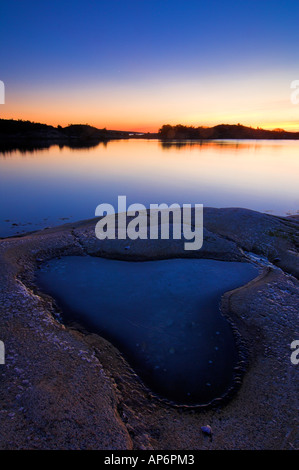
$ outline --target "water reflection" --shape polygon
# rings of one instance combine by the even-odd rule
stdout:
[[[195,141],[197,140],[187,141],[178,141],[174,140],[170,141],[165,141],[161,140],[160,143],[162,150],[180,149],[184,149],[197,150],[195,149],[203,150],[207,148],[220,148],[224,150],[239,149],[248,149],[253,147],[257,150],[263,146],[255,141],[249,141],[227,140],[223,141],[219,140],[203,140]],[[277,148],[277,145],[273,145],[272,148]]]
[[[47,151],[52,147],[57,145],[50,142],[37,144],[32,144],[29,142],[25,142],[21,144],[7,143],[1,143],[0,152],[0,158],[12,154],[16,151],[20,152],[23,155],[32,154],[36,153],[40,151]],[[95,148],[101,145],[107,146],[107,140],[102,142],[73,142],[66,144],[61,144],[57,146],[61,149],[66,148],[75,150],[88,149]]]
[[[126,195],[128,204],[139,202],[148,207],[152,203],[202,204],[215,207],[243,207],[260,211],[270,211],[274,214],[285,215],[290,211],[295,214],[299,207],[298,175],[299,171],[299,141],[231,141],[165,142],[141,139],[137,140],[113,140],[93,147],[83,148],[56,145],[42,150],[38,149],[11,151],[0,158],[0,237],[60,224],[62,219],[76,220],[94,217],[94,211],[98,204],[109,203],[117,207],[118,195]]]

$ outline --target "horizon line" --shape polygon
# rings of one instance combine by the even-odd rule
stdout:
[[[130,130],[126,130],[119,128],[115,129],[111,129],[106,127],[96,127],[95,125],[87,123],[70,123],[64,126],[59,124],[55,125],[36,121],[28,119],[16,118],[8,118],[0,117],[0,121],[5,121],[28,122],[34,124],[39,124],[44,125],[55,128],[66,128],[72,126],[87,126],[92,127],[98,130],[116,131],[117,132],[148,134],[158,134],[160,129],[164,126],[169,126],[173,127],[180,126],[197,129],[201,128],[206,129],[211,129],[220,126],[235,126],[244,127],[249,129],[271,131],[271,132],[280,131],[296,134],[299,130],[295,131],[294,130],[290,131],[278,126],[272,128],[260,127],[259,125],[255,126],[238,123],[234,123],[232,124],[224,122],[209,126],[203,124],[199,125],[189,124],[181,124],[183,123],[172,124],[168,123],[160,125],[156,131],[135,130],[131,129]],[[299,128],[299,122],[298,125]]]

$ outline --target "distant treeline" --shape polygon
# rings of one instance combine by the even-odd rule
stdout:
[[[255,129],[251,127],[247,127],[240,124],[234,125],[223,124],[212,127],[201,127],[185,126],[180,124],[173,126],[168,124],[161,127],[158,134],[161,139],[165,140],[169,140],[173,139],[177,140],[192,139],[201,139],[199,140],[208,139],[299,139],[299,132],[288,132],[282,129],[268,130],[259,128]]]
[[[51,128],[53,129],[53,126],[50,126],[45,124],[37,123],[29,121],[8,119],[0,119],[0,132],[2,133],[6,133],[11,134],[9,133],[37,130],[43,129],[43,130]]]
[[[85,124],[71,124],[65,127],[59,125],[56,127],[50,125],[21,120],[5,119],[0,119],[0,151],[7,150],[33,148],[31,149],[46,148],[52,145],[65,145],[74,148],[90,147],[95,145],[100,142],[107,142],[113,139],[145,138],[149,139],[158,138],[163,141],[178,140],[200,140],[223,139],[299,139],[299,132],[288,132],[282,129],[276,129],[272,131],[259,128],[256,129],[238,124],[234,125],[223,124],[212,127],[197,127],[180,125],[163,125],[160,129],[158,133],[143,133],[113,130],[101,129]]]
[[[94,127],[87,124],[71,124],[65,127],[59,125],[56,127],[50,125],[21,120],[5,119],[0,119],[0,152],[7,151],[11,151],[15,149],[26,150],[32,150],[40,148],[47,148],[53,145],[68,146],[72,148],[76,148],[91,147],[101,142],[107,142],[113,139],[125,139],[133,137],[141,137],[141,134],[127,132],[114,130],[100,129]]]
[[[9,119],[0,119],[0,135],[22,134],[30,136],[30,133],[38,133],[39,131],[43,131],[43,137],[45,132],[48,132],[48,136],[54,136],[59,137],[59,136],[79,138],[108,138],[116,132],[118,133],[118,131],[108,131],[105,129],[98,129],[87,124],[71,124],[65,127],[59,125],[56,127],[50,125],[29,121]]]

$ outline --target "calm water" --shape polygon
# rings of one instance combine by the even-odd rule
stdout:
[[[101,144],[95,148],[77,150],[55,146],[50,149],[24,153],[17,151],[0,155],[0,236],[7,236],[76,220],[94,217],[94,212],[97,205],[104,202],[110,203],[117,207],[117,195],[126,195],[128,204],[139,202],[147,206],[151,203],[202,203],[206,206],[221,207],[242,207],[280,215],[297,212],[299,208],[298,176],[299,172],[299,141],[239,141],[195,142],[184,144],[163,144],[158,141],[132,140],[110,142],[106,145]]]
[[[88,257],[65,257],[58,260],[52,260],[41,268],[37,274],[37,280],[42,289],[57,299],[67,319],[74,320],[97,332],[112,342],[122,351],[141,378],[158,394],[179,403],[192,404],[204,404],[223,395],[233,383],[233,370],[237,361],[237,353],[231,327],[219,312],[220,297],[224,292],[240,286],[252,279],[258,274],[258,270],[250,264],[209,260],[182,259],[140,262],[130,262]]]

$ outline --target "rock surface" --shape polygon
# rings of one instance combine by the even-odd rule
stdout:
[[[299,447],[297,410],[299,389],[298,368],[290,362],[290,342],[299,338],[298,325],[298,223],[296,219],[276,217],[242,209],[218,209],[206,208],[204,215],[204,246],[197,252],[184,252],[183,241],[151,240],[96,240],[94,233],[96,220],[80,222],[0,241],[0,284],[1,338],[6,348],[6,364],[0,366],[0,449],[253,449],[293,449]],[[39,293],[34,283],[34,273],[40,262],[59,256],[87,254],[121,259],[140,260],[192,256],[222,260],[251,261],[261,265],[261,275],[245,286],[225,294],[222,299],[222,311],[235,325],[248,352],[246,372],[238,391],[228,402],[216,404],[212,409],[181,409],[172,407],[152,397],[116,348],[99,336],[82,331],[79,327],[66,327],[59,320],[59,312],[52,298]],[[213,440],[205,439],[201,429],[207,422],[213,428]]]

